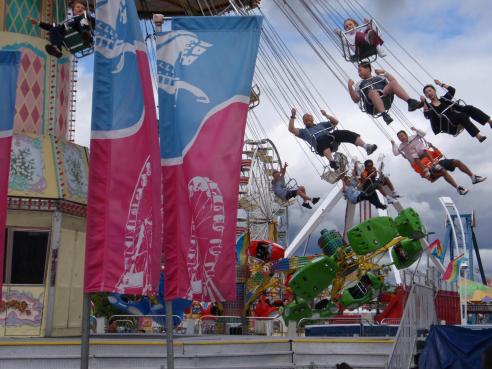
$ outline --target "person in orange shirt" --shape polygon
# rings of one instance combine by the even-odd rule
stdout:
[[[360,179],[361,186],[363,191],[367,193],[372,191],[377,190],[384,196],[386,197],[389,204],[393,203],[399,196],[389,178],[380,174],[374,165],[372,160],[369,159],[364,162],[364,169],[361,174]],[[388,193],[382,186],[386,186],[392,192]]]

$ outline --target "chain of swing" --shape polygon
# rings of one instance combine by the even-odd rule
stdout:
[[[362,6],[358,0],[324,0],[296,1],[297,7],[291,2],[280,0],[273,0],[274,4],[307,44],[345,90],[350,76],[345,68],[357,68],[355,64],[343,62],[340,38],[334,33],[334,29],[340,27],[347,18],[373,19],[384,33],[385,43],[385,50],[392,58],[392,63],[386,58],[378,58],[374,64],[393,73],[402,81],[417,93],[424,84],[414,71],[404,61],[400,54],[387,46],[389,40],[416,66],[428,77],[433,79],[432,75],[401,44],[377,19]],[[254,80],[273,108],[279,119],[287,126],[290,109],[294,106],[304,111],[311,111],[316,118],[320,119],[319,107],[327,108],[331,115],[335,115],[323,96],[273,25],[260,8],[246,11],[249,2],[238,0],[229,0],[229,7],[223,10],[220,14],[260,14],[265,18],[262,32]],[[268,127],[253,109],[248,116],[247,137],[255,139],[268,138]],[[157,70],[155,52],[155,30],[151,21],[144,21],[146,37],[154,84],[157,90]],[[212,1],[202,0],[180,0],[181,5],[191,15],[192,9],[198,7],[202,15],[214,15],[219,14]],[[325,164],[320,156],[312,155],[309,149],[298,140],[294,140],[299,147],[314,170],[319,174]],[[393,105],[391,109],[396,119],[405,130],[414,125],[397,106]],[[387,139],[391,140],[397,130],[395,125],[387,126],[376,119],[370,118]],[[342,151],[350,156],[348,148],[342,144]],[[358,148],[357,157],[364,157],[362,150]],[[401,74],[399,68],[405,71],[410,77]],[[317,27],[314,31],[313,24]]]

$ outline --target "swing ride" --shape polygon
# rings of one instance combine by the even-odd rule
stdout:
[[[352,309],[372,301],[385,286],[388,273],[411,267],[426,248],[425,231],[416,213],[403,207],[397,200],[393,204],[398,214],[394,220],[388,217],[369,219],[353,227],[353,214],[356,205],[348,203],[344,235],[326,231],[322,236],[325,255],[314,260],[300,260],[292,254],[321,222],[322,215],[330,212],[342,196],[338,181],[347,175],[354,156],[343,143],[333,154],[336,170],[317,157],[308,159],[321,178],[336,186],[319,206],[323,211],[316,211],[291,244],[286,241],[289,207],[296,205],[295,200],[283,201],[274,195],[271,187],[272,173],[283,168],[276,146],[266,136],[258,115],[261,90],[263,103],[269,101],[283,122],[293,100],[305,111],[319,111],[319,106],[329,106],[322,95],[268,19],[265,18],[254,85],[250,98],[250,112],[242,160],[238,202],[237,235],[248,234],[251,241],[248,248],[251,275],[244,307],[245,314],[257,304],[265,304],[264,294],[276,289],[278,296],[294,294],[294,302],[284,310],[284,318],[288,321],[310,316],[329,316],[344,308]],[[355,45],[349,36],[350,30],[333,35],[332,29],[342,22],[342,16],[323,16],[319,14],[331,14],[333,5],[323,1],[312,2],[300,1],[296,10],[293,4],[273,0],[279,11],[286,17],[344,88],[350,76],[327,47],[299,16],[299,9],[303,9],[310,15],[345,61],[355,66],[362,61],[379,65],[386,60],[378,54],[377,47],[372,45]],[[367,246],[374,242],[379,246],[363,251],[354,234],[365,227],[386,229],[387,234],[366,235]],[[399,124],[408,129],[412,124],[399,107],[393,104],[394,95],[383,96],[385,111],[392,110]],[[379,117],[368,98],[368,90],[379,88],[376,82],[362,88],[359,109],[374,118]],[[356,33],[369,29],[378,37],[389,36],[368,13],[370,20],[355,28]],[[437,148],[427,145],[426,149],[432,160],[422,158],[422,164],[431,171],[443,156]],[[323,292],[330,300],[320,311],[313,311],[308,303]],[[392,133],[372,119],[385,137],[390,138]],[[294,178],[286,183],[288,189],[296,188],[298,184]],[[402,225],[401,219],[413,226],[402,231],[396,224]],[[351,8],[360,16],[364,9],[358,10],[354,1]],[[189,14],[200,12],[207,14],[203,9],[188,9]],[[245,10],[231,6],[237,14],[244,14]],[[409,83],[391,64],[394,73]],[[437,267],[442,270],[442,263],[433,259]],[[412,163],[415,171],[421,173],[422,169]],[[165,14],[174,14],[171,9]],[[436,178],[427,177],[430,182]],[[280,272],[279,263],[284,267]],[[368,192],[377,190],[371,187]]]
[[[325,161],[300,146],[307,158],[305,166],[312,166],[319,177],[334,186],[293,241],[289,244],[289,209],[298,205],[296,200],[284,201],[274,195],[271,184],[273,171],[282,169],[282,161],[277,147],[267,136],[260,120],[261,106],[270,103],[281,121],[286,122],[287,113],[294,104],[304,111],[319,111],[319,106],[329,106],[322,94],[269,19],[265,19],[254,85],[251,91],[247,134],[244,141],[240,176],[236,231],[238,236],[247,232],[251,240],[248,250],[251,261],[249,267],[251,273],[244,311],[248,313],[258,302],[265,303],[264,294],[276,289],[279,296],[290,296],[291,303],[284,309],[283,316],[286,321],[296,321],[308,317],[327,317],[345,309],[353,309],[374,301],[379,292],[386,288],[389,273],[411,267],[426,249],[425,230],[417,213],[397,202],[393,205],[399,214],[393,218],[386,216],[363,220],[359,225],[353,225],[355,205],[347,203],[345,231],[341,234],[323,229],[319,243],[323,256],[302,259],[294,256],[295,252],[342,198],[343,194],[339,187],[341,178],[347,175],[354,158],[361,159],[362,153],[351,150],[343,143],[333,155],[336,169],[329,166]],[[273,0],[273,3],[315,53],[344,89],[358,62],[369,62],[379,66],[384,62],[409,86],[422,85],[418,77],[413,74],[402,76],[398,69],[410,69],[399,60],[400,65],[389,64],[388,60],[378,55],[377,47],[372,45],[357,45],[351,40],[350,32],[363,32],[369,28],[379,37],[393,37],[354,0],[347,2],[347,7],[337,11],[332,3],[325,1],[299,1],[296,8],[292,3]],[[251,12],[262,14],[255,1],[246,2],[244,8],[235,1],[182,2],[147,0],[136,4],[147,34],[146,45],[152,48],[154,29],[149,19],[156,12],[171,16],[180,14],[201,15]],[[65,21],[67,32],[64,41],[65,48],[76,58],[83,58],[94,52],[94,45],[85,43],[80,33]],[[334,33],[333,29],[340,26],[343,20],[342,14],[351,12],[363,20],[366,15],[370,20],[352,30]],[[393,105],[393,95],[383,97],[385,109],[394,111],[398,124],[408,129],[412,123],[397,105]],[[431,171],[444,156],[439,149],[429,145],[426,150],[433,160],[422,158],[422,165]],[[380,114],[368,108],[367,90],[377,87],[371,84],[363,89],[359,109],[376,119]],[[440,113],[430,106],[439,117],[441,126],[452,124],[445,112],[462,104],[461,100],[451,100],[448,108]],[[384,137],[390,139],[395,132],[373,120]],[[322,31],[318,34],[303,20],[300,9],[313,20],[313,24]],[[311,300],[326,299],[327,303],[321,309],[311,309]],[[299,184],[292,177],[287,183],[287,189],[295,189]],[[86,17],[95,9],[88,0]],[[422,168],[412,163],[415,172],[422,174]],[[55,22],[61,20],[63,12],[59,10]],[[463,126],[457,125],[455,136],[463,130]],[[442,270],[442,264],[433,258],[433,262]],[[429,73],[417,63],[427,78]],[[434,182],[436,178],[426,177],[429,181]],[[121,302],[119,297],[114,297],[115,301]],[[338,60],[346,61],[343,66]]]

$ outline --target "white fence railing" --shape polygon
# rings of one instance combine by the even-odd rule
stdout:
[[[269,336],[274,335],[284,335],[286,332],[286,328],[282,318],[280,316],[272,317],[251,317],[229,316],[220,316],[204,315],[198,321],[198,334],[214,334],[253,335],[265,335]]]
[[[106,333],[133,334],[138,333],[146,334],[150,333],[157,334],[165,334],[165,324],[166,314],[128,315],[119,314],[117,315],[112,315],[108,321],[108,329]],[[174,329],[174,333],[182,333],[183,327],[183,318],[177,315],[173,315]],[[116,323],[115,327],[112,327],[112,322]]]
[[[431,325],[437,323],[437,318],[434,297],[434,290],[426,285],[414,284],[410,290],[398,331],[394,341],[393,349],[387,364],[387,369],[409,369],[414,355],[418,332],[425,329],[429,329]]]

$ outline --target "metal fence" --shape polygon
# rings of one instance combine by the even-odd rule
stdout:
[[[414,355],[415,347],[419,331],[428,330],[432,324],[437,324],[437,319],[434,298],[434,290],[424,285],[414,284],[411,289],[406,303],[404,312],[401,319],[401,323],[394,341],[392,352],[388,361],[387,369],[409,369]]]
[[[155,315],[112,315],[108,321],[108,329],[106,333],[131,334],[165,334],[165,324],[166,315]],[[184,334],[183,318],[177,315],[173,315],[174,329],[174,334]],[[113,327],[112,323],[117,323]]]
[[[333,325],[333,326],[338,325],[348,326],[351,325],[355,326],[359,326],[361,333],[358,334],[362,336],[363,326],[372,326],[373,322],[359,316],[355,316],[353,317],[337,317],[315,318],[303,318],[299,320],[297,328],[297,333],[300,337],[305,334],[305,328],[308,324],[310,325],[314,324]]]
[[[274,335],[283,336],[286,332],[286,327],[281,317],[251,317],[229,316],[217,316],[207,315],[202,317],[197,321],[197,325],[195,332],[202,335],[207,334],[245,335],[264,335],[269,336]]]

